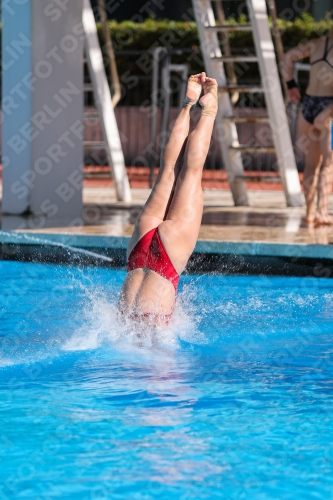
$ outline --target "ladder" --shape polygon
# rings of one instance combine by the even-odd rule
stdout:
[[[246,152],[253,153],[264,153],[275,152],[279,173],[284,190],[287,206],[295,207],[304,205],[293,149],[277,66],[274,48],[269,28],[266,5],[265,0],[246,0],[250,24],[226,24],[221,3],[229,0],[192,0],[194,12],[199,34],[202,54],[207,75],[216,79],[219,86],[218,100],[219,106],[216,122],[217,131],[222,155],[235,205],[244,206],[249,205],[245,182],[254,176],[245,176],[241,154]],[[236,123],[255,122],[267,122],[271,126],[274,148],[249,146],[239,144]],[[264,93],[268,113],[268,117],[235,117],[230,96],[240,93]],[[218,33],[222,33],[225,39],[230,31],[252,31],[254,40],[255,54],[248,54],[247,50],[241,55],[232,55],[229,44],[224,44],[224,55],[218,39]],[[261,79],[261,85],[238,85],[233,71],[227,70],[228,78],[223,63],[232,64],[238,62],[258,62]],[[212,3],[214,1],[218,18],[217,25]]]
[[[125,166],[125,162],[121,143],[110,92],[109,86],[105,72],[102,53],[98,39],[96,25],[93,11],[91,5],[90,0],[83,0],[83,15],[82,20],[85,36],[85,52],[92,84],[84,87],[84,91],[93,91],[100,121],[104,140],[100,142],[85,142],[84,147],[100,147],[105,148],[114,181],[116,193],[118,201],[131,202],[131,193],[130,186]]]

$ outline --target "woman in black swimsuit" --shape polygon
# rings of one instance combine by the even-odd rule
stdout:
[[[329,196],[332,190],[333,176],[333,155],[331,147],[331,123],[333,116],[333,33],[328,36],[313,40],[288,51],[285,55],[283,63],[283,69],[288,88],[290,102],[294,104],[302,100],[297,84],[293,78],[293,62],[309,57],[311,65],[309,83],[302,101],[302,112],[299,118],[299,125],[300,135],[299,142],[304,149],[305,157],[305,167],[303,184],[307,210],[306,219],[308,223],[325,224],[333,224],[333,216],[328,213]]]

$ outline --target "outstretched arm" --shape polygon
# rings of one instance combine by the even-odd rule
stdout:
[[[315,47],[314,42],[309,41],[305,44],[300,45],[292,49],[285,53],[282,63],[282,74],[286,81],[287,82],[292,82],[294,78],[294,62],[301,60],[305,58],[310,57]],[[294,88],[289,88],[288,93],[289,99],[292,104],[294,104],[300,101],[301,97],[299,90],[297,86],[293,87]]]

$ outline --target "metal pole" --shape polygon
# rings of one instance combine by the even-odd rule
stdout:
[[[281,65],[284,55],[284,50],[282,42],[281,35],[278,25],[277,20],[277,15],[276,11],[275,0],[268,0],[268,8],[270,15],[272,19],[273,29],[273,36],[275,43],[275,48],[277,56],[278,63],[278,67],[283,89],[285,105],[288,101],[288,91],[286,83],[284,78],[281,72]]]
[[[121,90],[118,72],[113,49],[112,42],[108,25],[107,17],[104,0],[98,0],[98,4],[99,12],[100,17],[103,31],[103,35],[106,45],[109,62],[110,82],[112,86],[113,95],[112,98],[112,104],[114,108],[119,101],[121,97]]]
[[[283,99],[282,89],[280,84],[273,43],[269,27],[265,0],[247,0],[248,9],[253,29],[253,34],[256,51],[258,57],[259,67],[264,89],[267,108],[269,117],[279,170],[285,193],[287,205],[295,207],[303,205],[303,198],[296,165],[290,131]]]
[[[118,201],[132,202],[130,186],[125,166],[125,162],[117,124],[111,98],[110,89],[107,80],[103,60],[103,58],[98,39],[95,20],[90,0],[83,0],[83,14],[82,19],[85,36],[85,48],[89,70],[94,90],[94,94],[99,115],[103,136],[106,146],[106,150],[115,185],[116,192]]]
[[[229,41],[229,37],[228,32],[221,32],[220,35],[223,46],[223,52],[225,56],[230,56],[232,55]],[[225,65],[226,71],[229,81],[231,85],[237,85],[237,78],[235,70],[233,63],[229,63]],[[216,10],[218,18],[220,25],[225,25],[225,16],[223,8],[222,1],[218,1],[216,4]],[[238,102],[240,94],[236,91],[231,94],[231,100],[232,104],[236,104]]]
[[[176,67],[177,66],[178,70],[181,74],[182,79],[180,91],[179,92],[178,103],[179,113],[186,95],[187,85],[188,76],[189,68],[188,64],[181,64],[183,65],[172,65],[172,67]]]

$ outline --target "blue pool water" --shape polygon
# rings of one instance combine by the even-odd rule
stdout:
[[[139,332],[131,324],[121,325],[117,322],[116,301],[124,275],[123,271],[94,268],[82,269],[72,267],[0,261],[1,288],[0,293],[0,372],[1,432],[0,499],[236,499],[333,499],[333,402],[332,398],[333,380],[332,360],[333,279],[212,276],[189,276],[181,278],[181,292],[174,320],[167,329],[155,332],[147,330]]]

